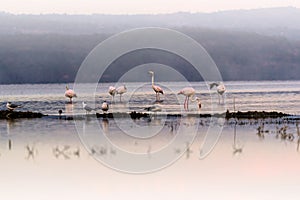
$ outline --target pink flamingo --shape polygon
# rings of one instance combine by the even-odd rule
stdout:
[[[68,86],[66,86],[65,96],[69,98],[70,98],[70,103],[72,103],[72,99],[73,97],[77,97],[76,93],[71,89],[68,88]]]
[[[159,93],[164,94],[164,93],[161,87],[160,87],[156,85],[154,85],[154,72],[153,71],[149,71],[150,75],[151,73],[152,79],[152,87],[156,94],[156,101],[160,101]]]
[[[220,103],[220,96],[222,97],[222,101],[224,105],[224,98],[223,94],[224,94],[226,90],[225,86],[222,82],[218,83],[214,82],[210,84],[208,85],[210,85],[210,89],[211,89],[215,86],[217,87],[217,91],[219,99],[219,105]]]
[[[186,96],[184,103],[184,109],[187,110],[188,110],[188,105],[189,99],[193,97],[195,94],[195,89],[191,87],[186,87],[184,88],[180,91],[179,91],[178,95],[182,95]],[[201,106],[200,98],[196,97],[195,99],[191,99],[191,101],[197,101],[199,110],[200,110]]]
[[[114,97],[116,93],[117,92],[115,87],[111,86],[110,86],[108,90],[108,92],[112,97],[112,101],[114,101]]]
[[[125,85],[121,86],[116,89],[116,94],[119,94],[120,96],[120,103],[122,100],[121,101],[122,94],[123,94],[127,92],[127,89]]]

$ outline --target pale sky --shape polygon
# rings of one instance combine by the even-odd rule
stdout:
[[[19,14],[21,13],[32,14],[58,13],[63,14],[63,13],[72,14],[90,14],[94,13],[115,14],[138,14],[147,13],[155,14],[159,13],[188,12],[211,12],[225,10],[247,9],[273,7],[282,7],[291,6],[300,8],[300,0],[0,0],[0,11]]]

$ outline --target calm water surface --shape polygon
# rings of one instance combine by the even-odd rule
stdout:
[[[95,108],[104,100],[110,101],[111,99],[107,92],[109,85],[119,86],[121,84],[109,83],[104,84],[99,84],[94,93],[84,93],[84,91],[94,87],[92,84],[80,84],[76,86],[83,92],[77,93],[78,98],[74,100],[73,106],[65,103],[69,100],[64,97],[65,84],[20,85],[0,85],[0,95],[2,103],[2,109],[5,109],[5,102],[9,101],[22,104],[24,106],[19,110],[24,110],[37,111],[46,114],[57,114],[58,109],[62,109],[67,112],[74,109],[81,110],[81,102],[84,101],[90,103],[96,102]],[[226,107],[230,110],[234,109],[233,103],[235,98],[235,109],[241,111],[257,110],[260,111],[279,111],[294,114],[300,114],[300,81],[261,81],[259,82],[225,82],[227,90],[226,95]],[[129,91],[123,97],[123,101],[119,103],[119,97],[115,96],[115,102],[111,108],[112,112],[135,110],[143,110],[143,108],[153,104],[155,100],[155,95],[149,83],[125,83]],[[178,112],[182,109],[182,105],[184,101],[184,96],[178,96],[176,95],[183,87],[190,86],[182,82],[172,82],[164,83],[160,83],[166,94],[161,97],[164,101],[162,105],[165,112]],[[201,98],[203,107],[201,113],[212,112],[211,104],[218,102],[218,96],[215,90],[209,91],[207,85],[203,82],[192,82],[190,85],[196,89],[196,96]],[[190,111],[197,111],[197,105],[190,102]]]
[[[298,199],[300,168],[299,137],[295,123],[270,124],[266,121],[247,121],[237,124],[233,121],[225,122],[221,137],[211,153],[205,159],[200,159],[200,151],[211,121],[208,119],[180,118],[163,119],[153,116],[148,119],[140,119],[133,122],[128,119],[120,119],[116,120],[86,117],[78,122],[71,121],[46,118],[40,119],[0,120],[0,186],[1,196],[6,199],[158,199]],[[242,111],[253,110],[279,111],[296,114],[300,114],[300,98],[298,90],[300,82],[277,82],[226,82],[227,92],[227,108],[233,110],[233,97],[235,97],[235,108]],[[67,100],[63,96],[65,85],[57,84],[49,85],[4,85],[0,86],[2,109],[5,109],[5,101],[13,101],[23,105],[22,110],[32,110],[42,112],[46,114],[56,114],[58,109],[63,109],[66,114],[69,109],[81,109],[81,100],[92,102],[93,94],[79,94],[72,108],[68,108]],[[100,157],[104,160],[115,161],[122,159],[117,149],[123,149],[134,154],[145,154],[147,163],[155,162],[154,153],[167,146],[178,136],[183,134],[182,141],[172,147],[170,156],[181,157],[170,166],[153,173],[135,175],[119,172],[101,164],[92,156]],[[148,84],[143,84],[140,90],[124,96],[124,103],[116,103],[112,105],[113,111],[120,111],[137,110],[152,104],[155,98]],[[129,130],[134,126],[138,126],[148,130],[160,129],[160,134],[146,139],[126,135],[121,130]],[[181,109],[184,97],[177,99],[171,92],[163,97],[165,100],[162,104],[167,111],[174,112]],[[192,83],[193,87],[197,89],[197,95],[201,97],[204,108],[202,112],[211,112],[205,106],[210,104],[210,95],[204,83]],[[101,84],[97,89],[97,101],[99,105],[103,99],[111,99],[106,93],[109,84]],[[166,83],[166,90],[177,91],[184,87],[179,83]],[[99,140],[100,128],[105,136],[111,141],[112,145],[103,146]],[[93,130],[85,136],[88,138],[83,145],[78,134],[83,130]],[[195,131],[197,135],[191,146],[186,150],[190,143],[188,136]],[[285,127],[290,138],[283,138],[279,131]],[[222,126],[217,119],[211,126]],[[128,83],[128,94],[134,86]],[[191,104],[191,112],[196,111],[196,106]],[[145,132],[141,132],[139,136],[149,136]],[[263,127],[263,132],[258,132],[258,127]],[[214,96],[212,101],[218,101],[218,97]],[[91,87],[89,84],[81,87]]]

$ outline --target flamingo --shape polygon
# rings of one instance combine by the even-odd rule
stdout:
[[[225,86],[222,82],[218,83],[214,82],[215,83],[208,84],[210,85],[210,89],[211,89],[215,86],[217,87],[217,91],[219,99],[219,105],[220,103],[220,96],[222,96],[222,100],[224,104],[224,98],[223,94],[224,94],[226,90]]]
[[[83,109],[86,111],[86,115],[87,114],[93,110],[95,110],[89,106],[84,102],[82,102]]]
[[[186,87],[184,88],[180,91],[179,91],[178,95],[182,95],[186,96],[184,103],[184,109],[187,110],[188,110],[188,104],[189,98],[192,98],[195,94],[195,89],[191,87]]]
[[[68,86],[66,86],[65,96],[69,98],[70,98],[70,103],[72,103],[72,99],[73,97],[77,97],[76,93],[71,89],[68,88]]]
[[[164,93],[161,87],[160,87],[156,85],[154,85],[154,72],[153,71],[149,71],[150,75],[151,73],[152,79],[152,87],[156,94],[156,101],[160,101],[159,93],[164,94]]]
[[[13,104],[11,102],[7,102],[6,106],[9,111],[12,111],[17,108],[21,107],[21,105]]]
[[[114,101],[114,97],[116,93],[116,88],[112,86],[110,86],[108,90],[108,92],[112,97],[112,101]]]
[[[104,101],[101,106],[101,108],[103,112],[107,112],[109,109],[109,104],[105,101]]]
[[[123,94],[127,92],[127,89],[125,85],[124,85],[122,86],[121,86],[116,89],[116,93],[120,95],[120,103],[121,101],[122,94]]]

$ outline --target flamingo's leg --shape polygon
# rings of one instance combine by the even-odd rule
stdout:
[[[186,96],[184,103],[184,109],[187,110],[187,98]]]
[[[187,101],[186,105],[188,105],[186,107],[188,111],[188,109],[189,97],[187,97]]]

